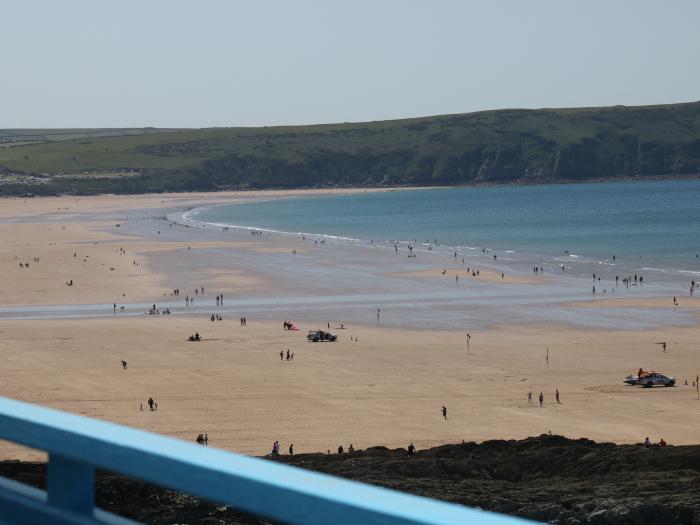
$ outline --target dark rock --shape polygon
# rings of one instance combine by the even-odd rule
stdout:
[[[417,452],[409,458],[405,449],[372,448],[342,455],[318,453],[278,457],[276,461],[355,480],[478,508],[564,525],[660,525],[665,524],[700,525],[700,445],[645,449],[637,445],[599,444],[586,439],[570,440],[560,436],[543,435],[519,441],[490,440],[481,444],[469,443],[441,446]],[[129,518],[156,524],[178,523],[263,524],[263,519],[247,515],[234,509],[101,471],[97,479],[97,502],[103,508]],[[0,475],[39,487],[45,484],[45,464],[14,462],[0,463]]]

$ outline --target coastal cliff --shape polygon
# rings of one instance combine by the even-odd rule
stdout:
[[[174,191],[207,191],[235,189],[426,186],[482,184],[570,182],[700,175],[700,102],[654,106],[552,109],[513,109],[376,122],[254,128],[213,128],[193,130],[73,130],[72,134],[9,130],[0,130],[0,195],[127,193]]]

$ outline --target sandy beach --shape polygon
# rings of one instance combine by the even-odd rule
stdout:
[[[335,450],[339,444],[361,448],[379,444],[395,448],[413,442],[420,448],[448,442],[525,437],[547,432],[621,443],[641,442],[647,436],[674,444],[697,444],[699,400],[692,382],[700,370],[698,353],[700,302],[685,296],[674,309],[670,297],[648,297],[634,289],[625,297],[591,299],[586,291],[554,293],[548,278],[500,274],[485,263],[480,266],[481,280],[465,276],[456,286],[454,261],[390,259],[394,254],[371,255],[361,247],[315,246],[301,239],[275,236],[252,237],[249,232],[223,232],[173,226],[163,218],[174,210],[252,197],[290,195],[279,191],[271,194],[156,195],[4,200],[0,209],[0,356],[0,395],[28,401],[190,440],[206,432],[212,445],[248,454],[265,454],[275,440],[300,452]],[[642,366],[676,376],[677,387],[644,389],[624,385],[622,380]],[[340,337],[337,343],[306,342],[306,330],[328,326]],[[40,459],[39,453],[1,444],[0,458]],[[172,315],[146,315],[149,305],[172,309]],[[296,321],[299,332],[283,331],[282,320]],[[384,299],[380,322],[374,320],[379,297]],[[200,332],[203,342],[187,342],[187,336]],[[148,410],[149,396],[158,402],[158,411]],[[195,297],[194,307],[185,307],[185,296]],[[211,313],[221,314],[223,321],[210,322]],[[279,359],[288,348],[295,359]],[[538,393],[544,393],[544,407],[537,406]],[[224,294],[224,307],[215,303],[218,294]],[[560,391],[561,404],[555,403],[554,390]],[[444,404],[449,412],[445,421],[440,411]],[[668,342],[665,354],[656,342]],[[552,314],[560,309],[570,317]],[[534,404],[526,399],[532,389]]]

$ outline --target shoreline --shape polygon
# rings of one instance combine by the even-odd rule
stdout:
[[[487,245],[470,245],[402,239],[397,236],[376,239],[372,236],[351,236],[330,231],[304,231],[286,230],[279,226],[265,226],[253,224],[242,224],[231,221],[198,218],[197,215],[222,206],[268,202],[285,198],[280,196],[261,197],[243,201],[208,204],[202,204],[184,211],[169,213],[166,219],[176,224],[199,229],[220,229],[224,231],[231,229],[289,238],[309,239],[340,244],[388,249],[413,247],[415,253],[446,257],[444,264],[451,264],[453,255],[468,259],[473,262],[480,258],[477,263],[502,274],[504,265],[506,274],[514,272],[523,278],[532,277],[531,271],[533,266],[544,266],[549,276],[557,274],[564,276],[559,270],[573,271],[576,277],[590,276],[591,272],[597,275],[622,272],[622,276],[636,274],[651,276],[652,288],[657,282],[680,283],[700,278],[700,271],[686,261],[686,266],[659,266],[659,261],[642,261],[641,256],[633,262],[628,255],[626,263],[609,259],[606,255],[582,250],[575,253],[531,250],[513,246],[494,248]],[[494,261],[485,261],[483,255],[494,254]],[[683,289],[675,289],[670,295],[683,295]],[[614,286],[602,283],[605,293]],[[294,198],[305,197],[296,194]],[[496,263],[495,254],[500,258]]]

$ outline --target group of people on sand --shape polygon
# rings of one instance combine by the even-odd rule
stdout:
[[[217,314],[211,314],[210,319],[211,322],[220,321],[222,321],[223,320],[221,315]]]
[[[293,360],[295,355],[294,353],[290,353],[290,351],[291,350],[287,349],[286,354],[286,360],[289,361]],[[284,351],[280,351],[280,360],[284,360],[285,359],[285,355]]]
[[[147,403],[149,407],[150,411],[157,411],[158,409],[158,403],[151,397],[150,396],[147,402]],[[143,406],[141,403],[140,410],[143,411]]]
[[[208,434],[204,434],[200,433],[197,437],[196,439],[196,443],[203,446],[208,446]]]
[[[337,450],[337,454],[340,455],[351,454],[355,453],[355,449],[353,444],[351,443],[346,451],[342,444],[338,446]],[[280,455],[281,445],[279,441],[276,439],[272,446],[272,449],[270,455],[272,457],[277,457]],[[407,448],[407,456],[409,457],[413,456],[416,451],[416,447],[412,441]],[[294,444],[292,443],[289,447],[288,452],[290,456],[294,456]],[[327,452],[329,456],[331,453],[330,448]]]
[[[280,450],[281,446],[279,442],[279,441],[276,440],[273,444],[271,454],[271,456],[275,457],[280,455]],[[289,449],[289,455],[294,455],[294,447],[293,443],[291,443]]]
[[[666,447],[667,445],[666,441],[662,438],[661,438],[659,442],[655,444],[651,442],[649,437],[647,436],[644,441],[643,445],[645,448],[660,447]]]
[[[555,389],[555,400],[556,404],[561,404],[559,389]],[[540,392],[538,398],[540,408],[543,407],[544,401],[544,396],[543,392]],[[528,404],[533,405],[533,393],[531,389],[527,395]]]
[[[149,309],[147,313],[150,315],[159,315],[161,314],[166,315],[170,315],[171,313],[170,309],[166,307],[166,308],[161,309],[157,308],[156,304],[153,304],[151,309]],[[113,306],[114,311],[116,311],[116,303],[114,303]]]

